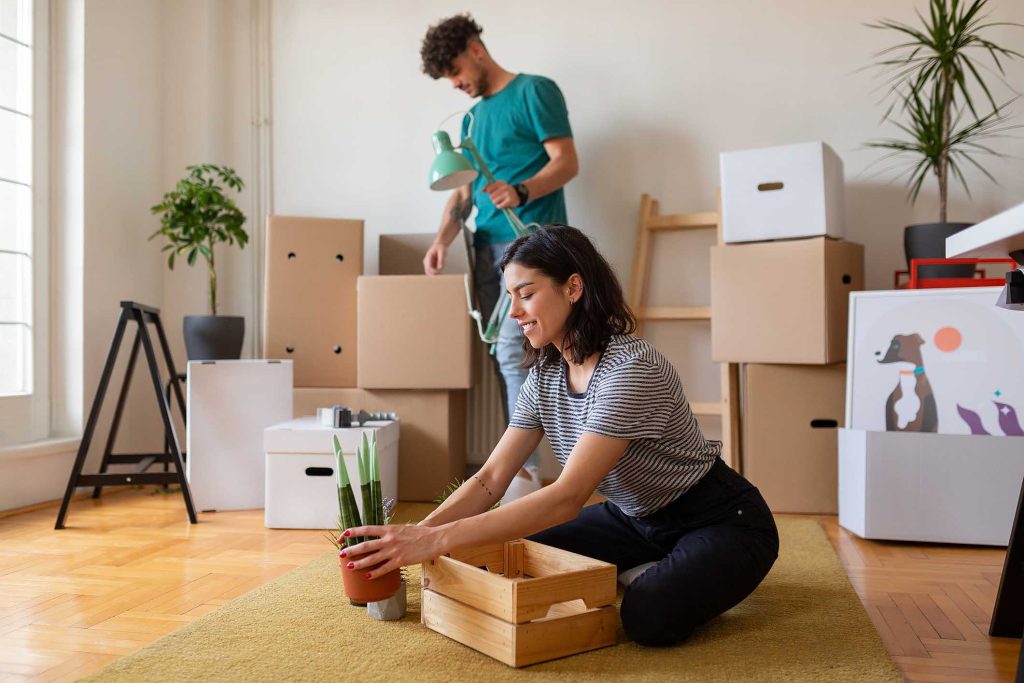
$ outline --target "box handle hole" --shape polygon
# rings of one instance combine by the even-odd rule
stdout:
[[[339,263],[344,261],[344,256],[341,254],[337,254],[335,258]]]
[[[292,346],[286,346],[285,348],[286,352],[290,354],[294,352],[294,347]]]
[[[288,260],[293,260],[297,257],[296,256],[295,252],[289,252],[287,255]]]
[[[334,473],[333,468],[327,467],[309,467],[305,469],[306,476],[317,477],[324,477],[333,476]]]
[[[342,349],[340,345],[335,345],[333,348],[333,352],[336,354],[340,354],[342,351]]]
[[[834,419],[812,419],[810,423],[811,428],[816,429],[836,429],[838,426],[838,421]]]
[[[782,190],[784,186],[784,182],[770,182],[766,183],[762,183],[757,186],[758,191],[764,192],[769,191],[773,191]]]
[[[850,284],[852,281],[851,275],[845,274],[842,277],[842,283],[845,284]]]

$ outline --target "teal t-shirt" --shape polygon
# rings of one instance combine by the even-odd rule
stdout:
[[[508,85],[492,96],[483,98],[470,109],[473,119],[472,131],[468,131],[469,117],[464,117],[462,125],[463,138],[469,132],[475,145],[496,179],[515,185],[532,177],[550,161],[542,142],[552,138],[572,136],[565,100],[558,86],[550,79],[537,75],[519,74]],[[478,246],[514,240],[515,233],[502,211],[496,208],[482,188],[488,183],[481,173],[472,185],[472,198],[477,209],[475,241]],[[560,189],[514,209],[524,223],[567,223],[564,192]]]

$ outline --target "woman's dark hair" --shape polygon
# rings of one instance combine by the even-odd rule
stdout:
[[[567,321],[563,346],[568,350],[574,363],[579,364],[594,353],[604,351],[612,335],[634,333],[637,326],[635,316],[625,301],[620,284],[612,268],[584,233],[573,227],[560,224],[550,224],[517,239],[508,248],[499,265],[503,272],[510,262],[540,271],[560,285],[564,285],[573,274],[578,274],[584,285],[581,298],[573,304]],[[562,355],[553,344],[541,349],[534,349],[528,340],[524,338],[525,368],[541,362],[558,361]]]
[[[430,27],[421,45],[422,71],[435,80],[449,73],[453,59],[466,50],[470,39],[478,39],[484,30],[473,19],[469,13],[450,17]]]

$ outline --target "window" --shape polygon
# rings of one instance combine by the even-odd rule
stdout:
[[[0,395],[32,393],[32,376],[32,202],[32,97],[33,85],[31,0],[0,0]]]
[[[47,239],[48,198],[46,178],[47,162],[47,88],[48,0],[0,0],[0,446],[48,437],[47,292]]]

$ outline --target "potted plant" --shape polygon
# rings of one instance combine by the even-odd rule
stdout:
[[[990,0],[931,0],[927,17],[918,14],[923,26],[917,27],[888,19],[868,26],[897,32],[904,41],[880,52],[878,65],[886,75],[892,102],[882,119],[892,121],[906,137],[875,140],[867,146],[890,151],[882,159],[901,157],[911,162],[901,175],[906,175],[911,203],[915,202],[927,177],[934,176],[938,184],[939,202],[938,222],[907,226],[903,235],[908,267],[912,258],[944,258],[946,238],[972,224],[947,221],[948,186],[952,175],[970,196],[964,171],[972,166],[991,180],[996,180],[975,157],[986,155],[1001,155],[983,142],[1015,126],[1006,126],[1005,105],[998,104],[981,72],[986,70],[998,79],[1004,74],[1003,61],[1022,56],[983,37],[993,26],[1018,24],[989,22],[983,12]],[[918,271],[922,277],[973,277],[974,265],[926,266]],[[995,68],[977,59],[986,55]]]
[[[239,316],[219,316],[217,304],[217,277],[215,247],[218,243],[237,244],[243,249],[249,238],[243,227],[246,218],[231,198],[227,197],[219,181],[234,191],[241,191],[245,185],[232,168],[210,164],[187,166],[188,174],[178,182],[174,190],[165,194],[162,202],[151,208],[152,213],[161,215],[161,227],[149,237],[164,236],[168,242],[161,251],[168,252],[168,266],[172,271],[177,257],[183,254],[189,266],[193,266],[200,256],[207,262],[209,277],[209,316],[185,316],[184,333],[187,356],[191,360],[239,359],[244,337],[244,318]]]
[[[394,501],[382,499],[380,473],[375,433],[368,439],[364,430],[357,453],[357,460],[364,517],[366,525],[387,525]],[[345,592],[351,603],[362,604],[383,601],[394,595],[401,588],[402,577],[399,569],[373,579],[366,579],[367,569],[355,570],[348,568],[350,557],[339,561]],[[333,436],[333,445],[336,461],[336,478],[339,507],[339,533],[335,544],[340,552],[369,539],[361,537],[344,537],[341,532],[352,527],[363,526],[338,438]]]

